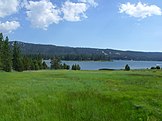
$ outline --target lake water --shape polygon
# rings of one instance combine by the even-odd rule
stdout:
[[[124,69],[125,65],[127,64],[129,65],[131,69],[145,69],[153,67],[158,66],[162,67],[162,61],[137,61],[121,60],[116,60],[112,61],[62,61],[62,63],[65,63],[71,66],[74,64],[79,64],[81,68],[81,70],[96,70],[104,68],[113,69]],[[50,66],[50,60],[46,60],[47,65]]]

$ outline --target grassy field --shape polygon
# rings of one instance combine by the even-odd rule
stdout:
[[[0,121],[162,121],[162,71],[153,71],[149,70],[133,71],[125,72],[127,71],[67,71],[62,70],[58,71],[47,71],[25,72],[21,73],[15,72],[10,73],[0,72]]]

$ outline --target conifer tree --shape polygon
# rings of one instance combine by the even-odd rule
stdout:
[[[76,70],[80,70],[81,69],[78,63],[76,66]]]
[[[13,59],[12,60],[13,64],[13,68],[15,71],[19,71],[19,72],[23,71],[23,66],[21,54],[20,49],[16,41],[15,40],[13,47]]]
[[[43,68],[43,69],[47,69],[48,67],[46,63],[45,62],[44,60],[42,64]]]
[[[2,51],[3,39],[3,35],[4,34],[0,33],[0,71],[2,68]]]
[[[29,57],[25,56],[24,56],[22,60],[23,66],[23,70],[31,70],[31,59]]]
[[[37,61],[39,68],[39,69],[43,69],[43,64],[42,66],[43,62],[42,64],[42,58],[40,54],[39,53],[37,57]]]
[[[32,61],[34,62],[34,70],[39,70],[40,69],[38,63],[38,61],[36,60]]]
[[[9,45],[9,39],[10,38],[6,37],[2,45],[2,59],[1,57],[2,61],[2,69],[7,72],[11,72],[12,64],[11,51]]]
[[[35,70],[35,64],[33,60],[31,60],[30,64],[30,68],[31,70]]]
[[[70,66],[64,63],[63,62],[62,69],[66,69],[69,70],[70,68]]]
[[[76,64],[72,65],[72,69],[71,67],[72,70],[76,70]]]
[[[60,69],[61,64],[61,60],[57,57],[54,57],[51,61],[51,69]]]
[[[80,64],[73,64],[71,69],[74,70],[80,70],[81,69],[79,65]]]
[[[126,63],[125,70],[128,71],[130,70],[130,66],[127,64]]]

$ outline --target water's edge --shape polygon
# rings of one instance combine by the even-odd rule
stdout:
[[[124,69],[124,68],[127,63],[129,65],[131,69],[147,69],[153,67],[158,66],[162,67],[162,61],[139,61],[123,60],[115,60],[111,61],[62,61],[60,62],[65,63],[71,66],[74,64],[79,64],[81,68],[81,70],[97,70],[101,69],[116,70]],[[45,60],[45,61],[50,68],[50,60]]]

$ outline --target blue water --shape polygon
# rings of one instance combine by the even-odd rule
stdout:
[[[137,61],[121,60],[116,60],[112,61],[62,61],[62,63],[65,63],[71,66],[74,64],[79,64],[81,68],[81,70],[96,70],[104,68],[113,69],[124,69],[125,65],[127,64],[129,65],[131,69],[145,69],[153,67],[158,66],[162,67],[162,61]],[[50,65],[50,60],[46,60],[46,62],[48,65],[49,67]]]

